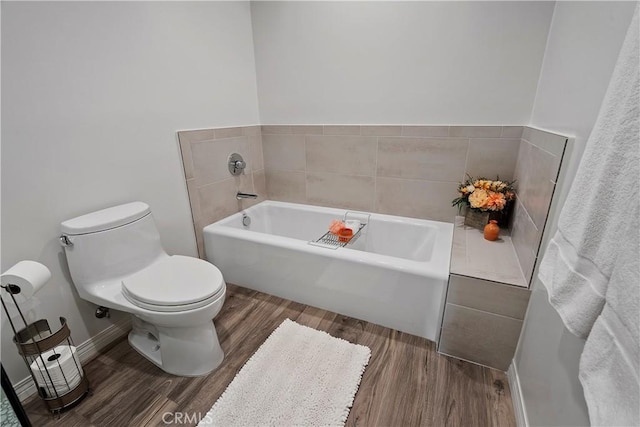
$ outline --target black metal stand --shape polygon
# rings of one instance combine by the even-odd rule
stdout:
[[[0,298],[14,334],[14,341],[25,363],[38,390],[38,395],[44,402],[51,413],[58,414],[63,410],[76,404],[92,391],[81,365],[74,352],[75,347],[65,318],[60,317],[61,328],[56,331],[52,331],[47,320],[42,319],[29,324],[20,309],[14,296],[22,291],[19,286],[9,284],[0,287],[10,295],[17,312],[25,327],[18,331],[4,300]],[[63,369],[60,359],[66,349],[67,356],[73,359],[73,370]],[[58,368],[50,370],[51,366]]]

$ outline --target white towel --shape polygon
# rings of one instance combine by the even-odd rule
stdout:
[[[639,362],[640,356],[640,226],[639,221],[640,211],[638,195],[640,188],[640,34],[637,6],[596,123],[590,137],[569,196],[560,216],[557,233],[550,242],[541,264],[539,277],[548,289],[550,302],[557,310],[569,330],[576,335],[587,339],[580,362],[579,377],[583,387],[591,424],[597,426],[640,426],[639,402],[640,398]]]
[[[640,340],[640,323],[638,310],[640,306],[640,247],[639,240],[640,220],[640,211],[636,205],[633,210],[635,216],[628,229],[630,235],[634,236],[634,243],[630,250],[622,252],[616,263],[607,291],[605,307],[595,323],[586,342],[580,362],[579,374],[588,408],[590,421],[593,426],[640,426],[640,380],[639,376]]]
[[[595,125],[590,136],[576,176],[560,216],[556,234],[550,242],[540,266],[539,277],[548,289],[550,303],[559,313],[568,329],[577,336],[586,338],[604,306],[606,290],[617,258],[621,251],[628,250],[631,242],[637,235],[627,236],[625,226],[630,220],[630,205],[638,203],[639,179],[638,81],[638,14],[636,10]]]

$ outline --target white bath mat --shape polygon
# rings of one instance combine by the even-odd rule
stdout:
[[[311,426],[344,425],[371,353],[369,347],[353,344],[320,331],[300,325],[287,318],[270,336],[246,363],[198,426],[235,426]]]

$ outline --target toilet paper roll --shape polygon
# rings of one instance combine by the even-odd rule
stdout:
[[[72,361],[77,351],[76,346],[60,345],[52,349],[46,351],[41,354],[41,357],[36,357],[34,361],[31,365],[31,370],[38,370],[51,369],[60,365],[65,365]]]
[[[76,347],[72,346],[61,345],[45,352],[31,363],[30,367],[39,386],[51,388],[55,388],[58,393],[65,393],[77,385],[81,381],[80,361],[78,360]]]
[[[25,260],[19,262],[12,267],[0,276],[0,281],[3,286],[11,285],[15,285],[19,286],[21,290],[19,295],[21,295],[25,298],[30,298],[44,286],[51,277],[51,271],[44,265],[34,261]]]

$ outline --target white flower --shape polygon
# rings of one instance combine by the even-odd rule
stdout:
[[[471,184],[467,186],[466,189],[468,193],[473,193],[475,189],[474,185],[471,185]]]

